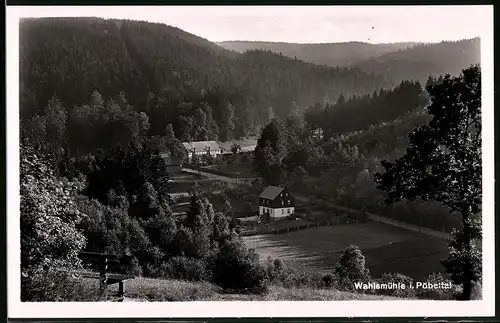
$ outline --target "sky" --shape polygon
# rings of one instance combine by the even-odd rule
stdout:
[[[386,43],[411,41],[418,42],[439,42],[445,40],[457,40],[482,36],[492,26],[493,6],[335,6],[204,6],[178,7],[168,6],[156,7],[152,6],[130,7],[98,7],[87,6],[83,7],[19,7],[13,8],[20,17],[92,16],[96,17],[138,20],[163,23],[174,26],[214,42],[233,40],[311,43],[323,43],[357,41],[372,43]]]

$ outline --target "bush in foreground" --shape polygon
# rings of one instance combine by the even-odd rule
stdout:
[[[285,266],[284,262],[280,259],[274,259],[274,260],[270,257],[268,257],[266,266],[265,270],[266,270],[267,279],[271,282],[275,282],[284,280],[285,275]]]
[[[375,290],[374,293],[380,295],[385,295],[403,298],[414,298],[416,293],[415,294],[415,290],[409,287],[413,282],[413,279],[407,276],[403,275],[399,273],[383,273],[379,281],[377,281],[381,284],[390,284],[390,283],[398,285],[400,284],[404,284],[405,288],[397,288],[391,289],[387,288]]]
[[[443,300],[453,300],[462,292],[457,290],[457,286],[453,284],[451,289],[442,288],[436,289],[421,289],[417,290],[417,297],[422,299]],[[440,273],[432,273],[427,277],[425,281],[433,284],[437,283],[446,282],[450,282]]]
[[[99,289],[97,288],[90,289],[85,287],[80,280],[73,278],[69,272],[51,269],[47,270],[40,270],[31,273],[30,277],[21,277],[21,301],[26,302],[50,302],[73,301],[83,301],[98,300],[99,296]]]
[[[337,288],[343,290],[354,290],[354,282],[367,282],[370,277],[369,270],[365,266],[365,258],[362,253],[358,246],[354,245],[349,245],[345,250],[335,267],[335,275],[338,281],[337,284]]]
[[[270,284],[286,288],[320,288],[324,287],[324,283],[322,281],[322,274],[311,268],[305,268],[298,264],[293,262],[285,262],[280,259],[271,259],[269,256],[266,266],[266,271],[267,279]]]
[[[254,250],[247,249],[241,239],[234,235],[230,240],[226,240],[222,245],[218,254],[214,262],[212,274],[214,283],[226,289],[238,291],[248,291],[261,293],[267,291],[267,279],[265,270],[259,263],[259,257]]]
[[[481,300],[482,298],[482,286],[481,282],[473,282],[472,288],[471,299],[472,300]]]
[[[322,277],[322,281],[324,285],[324,287],[328,289],[333,287],[335,282],[335,276],[331,274],[326,274],[326,275]]]
[[[203,259],[189,258],[180,256],[178,257],[174,257],[170,259],[166,262],[162,264],[160,271],[161,271],[161,276],[167,278],[179,279],[184,280],[195,281],[210,280],[210,273],[207,269],[206,263]]]

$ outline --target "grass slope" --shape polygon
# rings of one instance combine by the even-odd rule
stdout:
[[[204,282],[192,282],[175,280],[159,279],[152,279],[139,277],[124,283],[124,296],[127,301],[234,301],[328,301],[355,300],[390,300],[396,298],[385,296],[370,295],[342,292],[335,290],[303,288],[305,289],[289,289],[275,286],[271,286],[269,291],[266,295],[244,294],[227,294],[219,287],[210,283]],[[81,301],[96,301],[99,288],[99,282],[95,279],[79,279],[84,286],[84,294],[87,296]],[[110,285],[110,294],[116,293],[118,289],[118,285]]]

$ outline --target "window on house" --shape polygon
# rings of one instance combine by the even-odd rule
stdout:
[[[282,199],[281,203],[282,201],[282,205],[284,205],[284,201]]]
[[[284,209],[282,209],[282,214],[284,214]]]
[[[291,209],[287,209],[289,215],[291,213]]]

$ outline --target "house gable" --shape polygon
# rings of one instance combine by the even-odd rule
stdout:
[[[259,206],[270,208],[279,208],[294,207],[294,199],[292,195],[286,189],[279,187],[273,186],[269,186],[260,194],[259,199]]]

